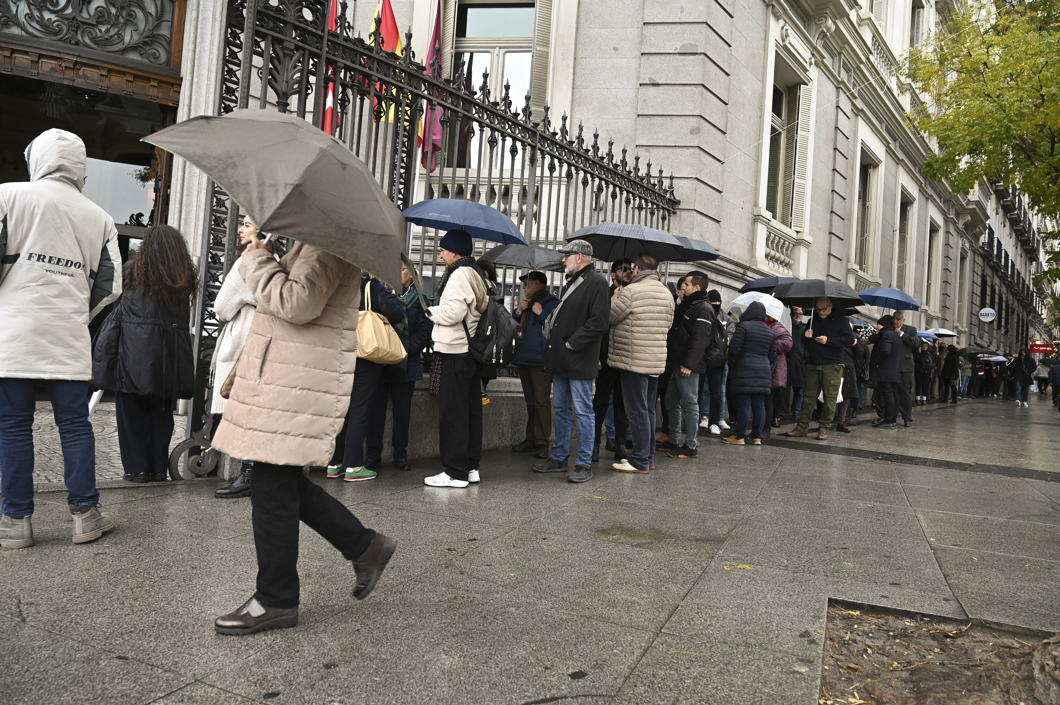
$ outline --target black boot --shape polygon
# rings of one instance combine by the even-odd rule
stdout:
[[[245,497],[251,495],[251,467],[244,465],[239,476],[228,486],[215,491],[215,498],[230,499]]]

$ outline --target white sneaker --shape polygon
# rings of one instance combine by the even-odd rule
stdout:
[[[718,425],[721,430],[730,430],[730,426],[723,420],[721,420]]]
[[[472,469],[469,472],[468,482],[473,483],[480,483],[480,474],[479,469]]]
[[[1025,407],[1029,407],[1029,403],[1027,402],[1023,402],[1023,406]]]
[[[430,486],[439,487],[465,488],[469,486],[469,482],[464,480],[457,480],[450,477],[445,471],[437,475],[425,478],[424,483]]]
[[[708,429],[710,425],[709,417],[704,416],[701,420],[699,427],[704,429]]]
[[[721,427],[717,424],[713,424],[709,426],[709,431],[711,435],[716,435],[721,436]]]

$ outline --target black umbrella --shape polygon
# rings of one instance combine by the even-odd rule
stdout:
[[[593,247],[593,256],[597,259],[612,262],[623,259],[631,260],[642,254],[648,254],[660,261],[685,261],[685,245],[669,232],[635,224],[622,224],[610,222],[604,222],[597,225],[582,228],[565,239],[588,241]]]
[[[778,286],[799,281],[797,277],[780,277],[775,276],[771,277],[766,277],[754,280],[745,284],[740,288],[739,292],[750,292],[752,291],[766,293],[772,293]]]
[[[842,282],[813,279],[795,281],[778,286],[773,292],[774,296],[789,305],[812,309],[816,303],[816,299],[824,297],[829,298],[836,309],[845,309],[865,304],[860,297],[850,286]]]
[[[713,246],[706,242],[676,235],[676,239],[684,245],[684,257],[682,261],[686,262],[713,261],[718,259],[721,255]]]
[[[988,355],[999,356],[998,352],[985,348],[974,346],[969,346],[958,350],[958,354],[965,355]]]
[[[533,270],[559,272],[564,271],[563,255],[555,250],[537,245],[501,245],[493,248],[479,257],[478,261]]]

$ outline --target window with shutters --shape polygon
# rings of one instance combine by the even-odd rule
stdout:
[[[869,273],[873,243],[873,201],[872,194],[875,187],[875,176],[877,167],[863,151],[861,158],[857,188],[856,217],[856,262],[859,269],[863,272]]]
[[[925,14],[925,9],[922,0],[913,0],[911,5],[910,26],[909,47],[914,48],[920,46],[922,39],[923,25]]]
[[[937,256],[936,251],[938,246],[939,234],[939,228],[932,223],[929,228],[927,259],[926,286],[926,302],[928,307],[937,310],[935,299],[935,293],[937,288],[935,284],[935,268],[937,260]]]
[[[899,210],[899,219],[896,248],[895,288],[906,292],[907,282],[908,247],[911,222],[910,224],[913,202],[903,194]]]
[[[871,12],[877,24],[881,31],[885,31],[885,26],[888,0],[871,0]]]
[[[776,63],[776,79],[773,87],[768,145],[768,159],[765,207],[777,221],[794,230],[801,231],[805,226],[805,215],[808,205],[808,190],[807,177],[810,154],[810,134],[812,107],[810,86],[800,83],[785,83],[782,78],[795,74],[779,56]]]

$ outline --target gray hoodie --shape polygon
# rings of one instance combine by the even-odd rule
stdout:
[[[40,134],[25,151],[31,182],[5,183],[0,189],[0,378],[87,380],[91,378],[90,319],[121,294],[121,264],[114,221],[105,211],[82,194],[87,161],[84,143],[75,134],[53,128]]]

